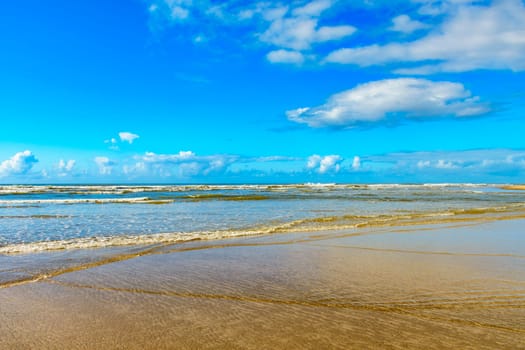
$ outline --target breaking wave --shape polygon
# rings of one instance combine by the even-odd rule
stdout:
[[[0,254],[13,254],[72,249],[87,249],[120,246],[165,244],[178,243],[199,240],[214,240],[246,236],[301,232],[318,232],[336,230],[355,230],[356,235],[362,234],[358,229],[368,227],[397,227],[419,225],[430,225],[463,222],[479,222],[525,218],[525,202],[497,207],[460,209],[432,212],[406,213],[387,215],[356,215],[322,216],[258,226],[225,230],[189,232],[173,232],[146,234],[88,237],[51,241],[14,244],[0,246]]]

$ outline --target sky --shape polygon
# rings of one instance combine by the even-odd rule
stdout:
[[[497,183],[525,183],[525,3],[521,0],[298,0],[294,1],[188,0],[25,0],[0,3],[0,183],[292,183],[315,182],[359,183],[468,182]]]

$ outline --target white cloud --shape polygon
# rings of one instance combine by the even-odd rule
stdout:
[[[254,157],[250,157],[243,159],[243,161],[252,162],[250,161],[263,162],[291,162],[301,160],[302,158],[286,156],[280,156],[276,155],[278,156],[270,156]]]
[[[462,170],[471,171],[475,173],[491,171],[494,172],[502,172],[511,169],[518,169],[525,170],[525,151],[521,150],[501,149],[482,149],[478,150],[446,151],[423,152],[409,152],[391,153],[383,155],[367,156],[366,159],[369,164],[388,163],[395,167],[400,165],[405,169],[414,168],[422,171],[443,170]]]
[[[264,42],[283,48],[295,50],[309,50],[312,44],[339,40],[352,34],[357,30],[352,26],[347,25],[333,26],[318,26],[318,18],[304,17],[300,17],[287,17],[275,19],[267,30],[261,34],[260,39]]]
[[[279,5],[275,6],[271,6],[267,3],[258,3],[253,13],[260,13],[265,21],[269,21],[270,22],[279,19],[283,17],[287,14],[289,10],[288,6]]]
[[[417,11],[420,15],[431,16],[437,16],[441,15],[457,10],[458,6],[468,4],[479,3],[484,1],[482,0],[413,0],[411,2],[423,4]]]
[[[320,155],[313,155],[309,157],[307,163],[307,168],[310,169],[316,168],[319,164],[322,158]]]
[[[0,176],[21,175],[28,173],[32,169],[33,165],[38,162],[37,158],[33,155],[31,151],[27,150],[22,152],[18,152],[9,159],[3,161],[0,165]]]
[[[207,175],[211,173],[225,171],[229,165],[236,161],[239,157],[228,155],[221,155],[199,156],[191,151],[180,151],[179,153],[173,154],[156,154],[152,152],[147,152],[142,156],[135,157],[138,161],[134,169],[164,176],[168,176],[177,175],[183,177],[189,177],[199,175]]]
[[[201,34],[197,35],[193,37],[193,42],[197,44],[206,42],[207,40],[206,36],[205,36]]]
[[[154,4],[152,4],[148,7],[148,11],[152,13],[158,10],[158,5]]]
[[[408,15],[400,15],[392,19],[393,24],[389,29],[392,31],[403,32],[401,33],[409,34],[419,30],[424,29],[429,27],[428,25],[419,21],[411,19]]]
[[[191,151],[182,151],[172,154],[159,154],[151,152],[133,156],[133,164],[128,160],[122,167],[123,174],[132,178],[162,178],[171,177],[183,180],[199,179],[204,177],[215,178],[219,177],[238,176],[242,173],[248,176],[266,176],[271,174],[296,172],[301,173],[304,169],[304,158],[278,155],[264,156],[245,156],[226,154],[198,155]]]
[[[355,170],[359,170],[361,167],[361,160],[359,156],[354,156],[352,163],[352,169]]]
[[[420,168],[427,168],[431,167],[431,162],[427,160],[421,160],[417,162],[417,167]]]
[[[132,144],[135,139],[139,138],[139,135],[128,132],[119,132],[119,137],[122,142],[127,142],[130,144]],[[112,140],[114,140],[113,138]]]
[[[193,159],[197,156],[191,151],[181,151],[176,154],[156,154],[152,152],[146,152],[142,159],[146,162],[162,162],[177,163]]]
[[[453,169],[458,167],[460,166],[456,165],[452,162],[441,159],[439,159],[436,164],[436,168],[441,169]]]
[[[174,19],[180,19],[178,20],[186,19],[189,15],[189,10],[181,6],[172,6],[170,9],[171,13],[171,17]]]
[[[478,97],[473,97],[469,91],[464,88],[462,84],[450,82],[435,82],[423,79],[407,78],[399,78],[397,79],[388,79],[366,83],[349,90],[331,96],[325,104],[312,108],[306,107],[293,110],[287,112],[288,119],[295,122],[306,124],[311,127],[354,127],[364,124],[371,125],[376,123],[395,122],[405,119],[412,119],[421,120],[439,117],[465,117],[483,114],[489,111],[488,106],[480,102]]]
[[[399,74],[430,74],[438,72],[459,72],[480,69],[508,69],[520,71],[525,69],[525,7],[521,0],[497,0],[490,4],[485,0],[411,0],[419,9],[419,15],[415,12],[408,14],[396,13],[389,28],[381,28],[408,34],[423,29],[429,29],[425,36],[416,40],[385,43],[381,41],[367,46],[346,46],[335,43],[351,36],[357,29],[349,23],[340,23],[341,18],[351,19],[350,6],[338,1],[324,0],[281,2],[265,1],[243,2],[227,1],[217,4],[206,1],[176,0],[146,0],[151,18],[150,24],[153,30],[174,24],[185,25],[184,36],[199,46],[204,40],[212,46],[214,40],[219,42],[222,35],[236,28],[244,33],[240,41],[244,42],[250,38],[267,44],[270,49],[266,56],[268,62],[299,64],[309,56],[313,62],[319,57],[324,57],[324,62],[328,62],[366,66],[389,64],[400,64],[392,69]],[[317,45],[329,42],[339,48],[325,56],[324,48]],[[370,38],[365,27],[361,34],[365,40]],[[366,6],[370,11],[377,10],[377,6]]]
[[[268,53],[266,57],[269,62],[276,63],[300,64],[303,63],[305,58],[303,54],[299,52],[280,49],[281,50],[275,50]]]
[[[103,141],[105,142],[103,143],[111,145],[108,148],[112,150],[117,151],[120,149],[118,145],[117,144],[118,142],[116,138],[111,138]]]
[[[343,160],[342,156],[337,155],[333,155],[321,156],[316,154],[309,157],[307,161],[307,169],[314,169],[321,174],[329,172],[339,172],[340,168],[340,164]]]
[[[193,7],[192,0],[156,0],[152,1],[147,10],[153,15],[162,15],[173,21],[182,21],[188,18],[190,14],[190,9]]]
[[[107,157],[101,156],[97,156],[94,160],[98,167],[100,175],[111,175],[113,170],[113,167],[117,164],[116,162],[111,160]]]
[[[416,166],[420,169],[428,169],[432,168],[439,169],[457,169],[462,167],[464,162],[455,160],[454,161],[450,161],[442,159],[439,159],[434,161],[426,160],[421,160],[417,162]]]
[[[391,153],[379,155],[367,155],[361,156],[362,164],[359,174],[366,174],[369,181],[378,182],[384,182],[445,183],[470,182],[476,183],[483,182],[488,183],[511,182],[521,182],[525,175],[525,150],[499,149],[479,149],[477,150],[435,151],[403,152]]]
[[[321,13],[328,9],[333,5],[334,1],[328,0],[315,0],[308,3],[303,6],[295,8],[292,12],[294,16],[311,16],[313,17],[321,15]]]
[[[396,71],[403,74],[426,74],[443,71],[450,72],[460,72],[478,69],[508,69],[516,71],[525,70],[525,6],[521,0],[499,0],[488,6],[475,5],[471,4],[458,6],[440,26],[421,39],[408,42],[399,42],[382,45],[377,44],[361,47],[340,49],[333,52],[326,57],[325,61],[329,62],[367,66],[390,63],[438,61],[437,63],[427,64],[423,67],[415,67]]]
[[[222,29],[239,28],[246,34],[246,38],[254,38],[273,47],[273,51],[267,54],[268,61],[274,63],[287,63],[298,64],[304,60],[304,51],[312,50],[313,45],[341,40],[353,34],[357,28],[345,23],[337,23],[333,25],[326,23],[322,17],[325,11],[332,10],[338,1],[334,0],[322,0],[285,2],[267,1],[241,2],[227,1],[217,4],[206,1],[174,0],[149,0],[150,26],[152,30],[161,29],[171,25],[183,26],[193,32],[185,36],[192,39],[195,44],[201,44],[204,38],[210,41],[218,39],[222,34]]]
[[[75,160],[71,160],[65,161],[62,159],[59,160],[58,166],[59,176],[65,176],[72,171],[76,163],[76,161]]]

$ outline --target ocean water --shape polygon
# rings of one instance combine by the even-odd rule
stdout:
[[[156,186],[92,185],[35,186],[9,185],[0,186],[0,254],[7,254],[53,250],[163,243],[265,234],[351,229],[367,226],[391,226],[467,220],[483,220],[494,216],[523,215],[525,211],[525,191],[503,189],[500,185],[478,184],[350,185],[340,184],[301,184],[297,185],[160,185]]]

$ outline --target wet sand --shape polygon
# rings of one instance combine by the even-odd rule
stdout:
[[[506,185],[508,186],[503,186],[500,188],[507,190],[525,190],[525,185]]]
[[[434,349],[451,348],[474,349],[525,349],[525,219],[488,222],[377,228],[299,234],[295,233],[129,249],[118,251],[94,251],[96,258],[87,259],[90,250],[3,257],[2,266],[36,260],[40,266],[71,260],[69,267],[46,275],[40,271],[36,278],[20,278],[0,285],[0,349],[320,349],[329,348]],[[36,272],[25,270],[31,277]]]

